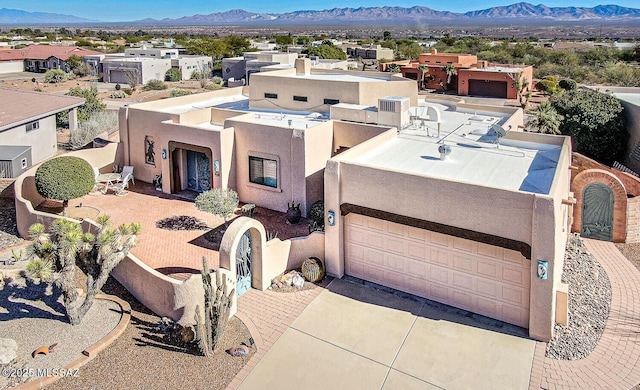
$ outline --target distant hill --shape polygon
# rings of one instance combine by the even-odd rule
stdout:
[[[224,12],[205,15],[186,16],[176,19],[165,19],[161,20],[147,19],[138,22],[146,24],[167,25],[196,25],[265,22],[271,22],[279,24],[326,24],[350,22],[414,22],[453,21],[464,22],[496,20],[559,21],[571,21],[594,20],[603,21],[635,20],[640,21],[640,9],[630,8],[613,5],[602,5],[591,8],[585,7],[550,7],[543,5],[533,5],[529,3],[517,3],[509,6],[497,7],[463,13],[434,10],[428,7],[416,6],[410,8],[386,6],[380,7],[338,8],[319,10],[304,10],[280,14],[274,14],[254,13],[238,9]]]
[[[537,5],[522,2],[506,6],[496,7],[463,13],[434,10],[428,7],[416,6],[409,8],[391,6],[377,7],[339,8],[320,10],[303,10],[279,14],[255,13],[238,9],[204,15],[200,14],[172,19],[168,18],[160,20],[150,18],[134,21],[126,21],[127,24],[142,25],[172,26],[243,24],[255,23],[268,24],[329,24],[355,22],[362,24],[371,23],[413,22],[430,23],[441,21],[483,23],[504,20],[512,22],[521,20],[530,22],[543,21],[586,21],[591,20],[600,22],[617,21],[629,21],[640,22],[640,9],[609,5],[600,5],[592,8],[586,7],[549,7],[541,4]],[[98,22],[73,16],[48,13],[29,12],[2,8],[0,12],[0,24],[44,24],[85,23]]]
[[[94,20],[86,19],[70,15],[65,15],[53,13],[29,12],[13,9],[2,8],[0,11],[0,24],[7,25],[16,24],[14,25],[27,24],[44,24],[83,23],[97,22]]]

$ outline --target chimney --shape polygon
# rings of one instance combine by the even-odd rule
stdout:
[[[432,48],[431,50],[431,54],[433,55],[437,55],[438,53],[436,48]]]
[[[309,75],[310,73],[311,66],[311,62],[309,58],[299,58],[295,60],[295,63],[296,75]]]

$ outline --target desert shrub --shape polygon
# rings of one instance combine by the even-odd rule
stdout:
[[[131,88],[124,88],[123,91],[128,95],[132,95],[133,91]]]
[[[207,84],[202,88],[209,90],[217,90],[222,89],[222,86],[218,85],[219,84],[215,84],[211,83],[213,84]]]
[[[181,89],[174,89],[170,91],[170,97],[176,97],[189,95],[193,94],[193,92]]]
[[[564,90],[573,90],[577,89],[577,82],[571,79],[563,79],[559,81],[558,86]]]
[[[226,226],[228,218],[235,212],[239,202],[238,194],[234,190],[227,188],[217,188],[213,190],[206,191],[197,196],[195,200],[195,205],[198,210],[210,213],[223,218]]]
[[[212,83],[213,83],[217,85],[222,86],[224,85],[224,81],[222,77],[216,76],[215,76],[211,79]]]
[[[118,127],[118,113],[114,111],[101,111],[95,113],[91,118],[84,122],[80,123],[77,130],[71,133],[70,141],[69,142],[71,149],[75,150],[83,147],[92,141],[100,133],[111,130]],[[125,98],[127,94],[120,92]]]
[[[63,201],[64,215],[66,215],[66,211],[69,199],[74,199],[88,194],[92,189],[95,183],[95,179],[93,169],[89,163],[84,159],[72,156],[61,156],[44,162],[36,171],[35,178],[36,189],[43,198]]]
[[[122,90],[121,89],[121,85],[120,84],[116,84],[115,86],[115,90],[118,91]]]
[[[126,98],[128,95],[123,91],[117,91],[115,92],[114,92],[109,95],[109,98],[114,99],[119,99]]]
[[[49,70],[45,73],[44,77],[44,81],[47,83],[56,83],[63,82],[68,80],[68,74],[61,69],[52,69],[54,70]]]
[[[176,68],[170,68],[165,74],[165,81],[176,82],[182,80],[182,74],[180,70]]]
[[[551,76],[546,76],[541,80],[537,83],[536,88],[540,91],[544,92],[551,95],[560,91],[560,89],[558,86],[558,81],[557,77],[550,75]]]
[[[308,215],[309,227],[310,232],[315,231],[324,231],[324,200],[318,200],[312,204]]]
[[[158,90],[163,90],[167,89],[167,85],[162,81],[160,80],[152,79],[147,82],[143,87],[143,91]]]

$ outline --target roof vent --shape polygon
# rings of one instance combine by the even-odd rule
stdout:
[[[451,148],[449,145],[445,145],[443,144],[439,146],[438,150],[440,154],[440,160],[445,160],[447,155],[449,155],[451,152]]]

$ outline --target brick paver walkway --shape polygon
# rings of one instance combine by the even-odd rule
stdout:
[[[236,376],[226,389],[236,389],[288,327],[300,314],[324,289],[319,286],[314,289],[291,293],[278,293],[270,291],[261,291],[253,289],[248,291],[238,299],[238,311],[236,315],[247,327],[251,333],[256,344],[257,351]]]
[[[640,273],[617,249],[614,244],[608,242],[584,239],[587,249],[595,256],[607,273],[611,282],[612,290],[611,310],[605,330],[596,348],[587,358],[577,361],[564,361],[551,359],[544,357],[546,343],[537,342],[535,352],[529,389],[629,389],[640,383]]]

